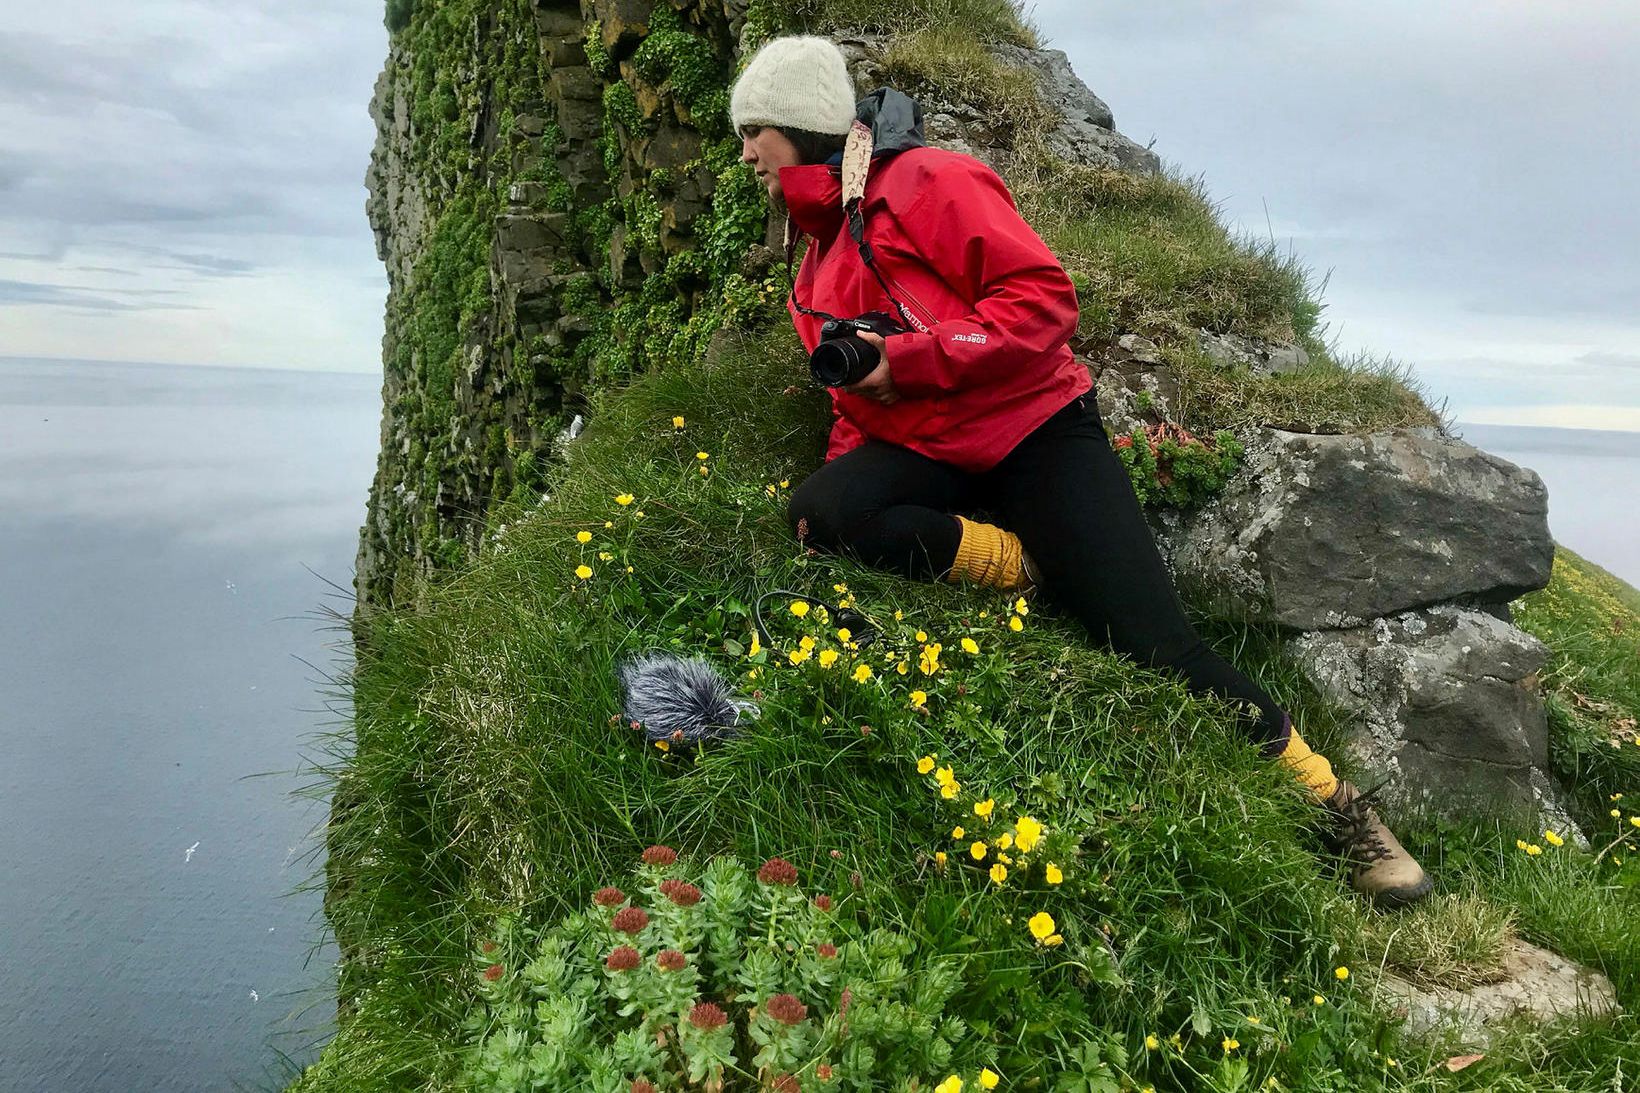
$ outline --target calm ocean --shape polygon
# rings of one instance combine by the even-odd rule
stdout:
[[[367,375],[0,360],[0,893],[0,1089],[66,1093],[279,1088],[327,1032],[333,1011],[330,949],[320,946],[319,893],[301,889],[317,876],[324,809],[292,797],[312,734],[337,726],[321,683],[347,656],[319,615],[349,606],[327,582],[347,588],[378,440],[379,380]],[[1471,441],[1539,471],[1551,487],[1551,523],[1558,538],[1637,585],[1640,561],[1632,513],[1640,476],[1640,434],[1466,426]]]

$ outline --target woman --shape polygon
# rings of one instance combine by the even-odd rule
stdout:
[[[790,517],[805,542],[914,577],[964,580],[1001,589],[1038,586],[1100,639],[1144,664],[1179,672],[1192,690],[1239,701],[1258,713],[1246,726],[1266,755],[1284,760],[1332,813],[1356,888],[1385,905],[1409,904],[1430,892],[1432,882],[1349,784],[1335,777],[1327,760],[1306,746],[1286,714],[1267,694],[1205,645],[1185,617],[1123,469],[1107,442],[1087,373],[1067,347],[1079,318],[1075,290],[1055,256],[1020,217],[1004,184],[990,168],[972,157],[923,146],[916,108],[896,92],[879,92],[857,107],[842,53],[826,39],[800,36],[772,40],[755,55],[733,88],[730,113],[743,141],[742,154],[788,217],[788,244],[798,231],[812,239],[794,283],[791,310],[799,335],[812,353],[825,319],[884,313],[906,332],[857,336],[881,357],[864,378],[833,390],[834,420],[826,463],[793,492]],[[861,195],[858,219],[845,213],[844,194]],[[997,525],[971,517],[980,511],[995,513]]]

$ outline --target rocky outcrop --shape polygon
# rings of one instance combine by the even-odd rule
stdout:
[[[1467,988],[1421,987],[1390,974],[1379,983],[1380,1000],[1405,1020],[1404,1028],[1413,1035],[1448,1034],[1464,1047],[1484,1049],[1521,1019],[1539,1025],[1566,1018],[1597,1018],[1616,1013],[1619,1007],[1613,984],[1602,974],[1523,941],[1516,941],[1505,958],[1499,981]]]

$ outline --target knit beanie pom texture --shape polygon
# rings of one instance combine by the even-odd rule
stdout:
[[[773,126],[841,136],[849,131],[856,116],[854,88],[842,52],[831,40],[815,36],[788,36],[771,40],[758,50],[734,85],[731,97],[731,119],[737,130],[746,125]]]

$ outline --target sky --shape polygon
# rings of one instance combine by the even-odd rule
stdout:
[[[1640,143],[1629,129],[1640,94],[1640,5],[1628,0],[1299,2],[1295,0],[1034,0],[1032,15],[1049,47],[1065,50],[1081,78],[1113,108],[1118,127],[1182,175],[1199,176],[1233,228],[1292,250],[1325,284],[1327,335],[1338,352],[1399,361],[1460,421],[1640,429]],[[364,213],[363,177],[375,133],[366,108],[388,44],[375,0],[130,0],[122,5],[59,0],[11,11],[0,47],[0,355],[377,371],[385,280]]]

